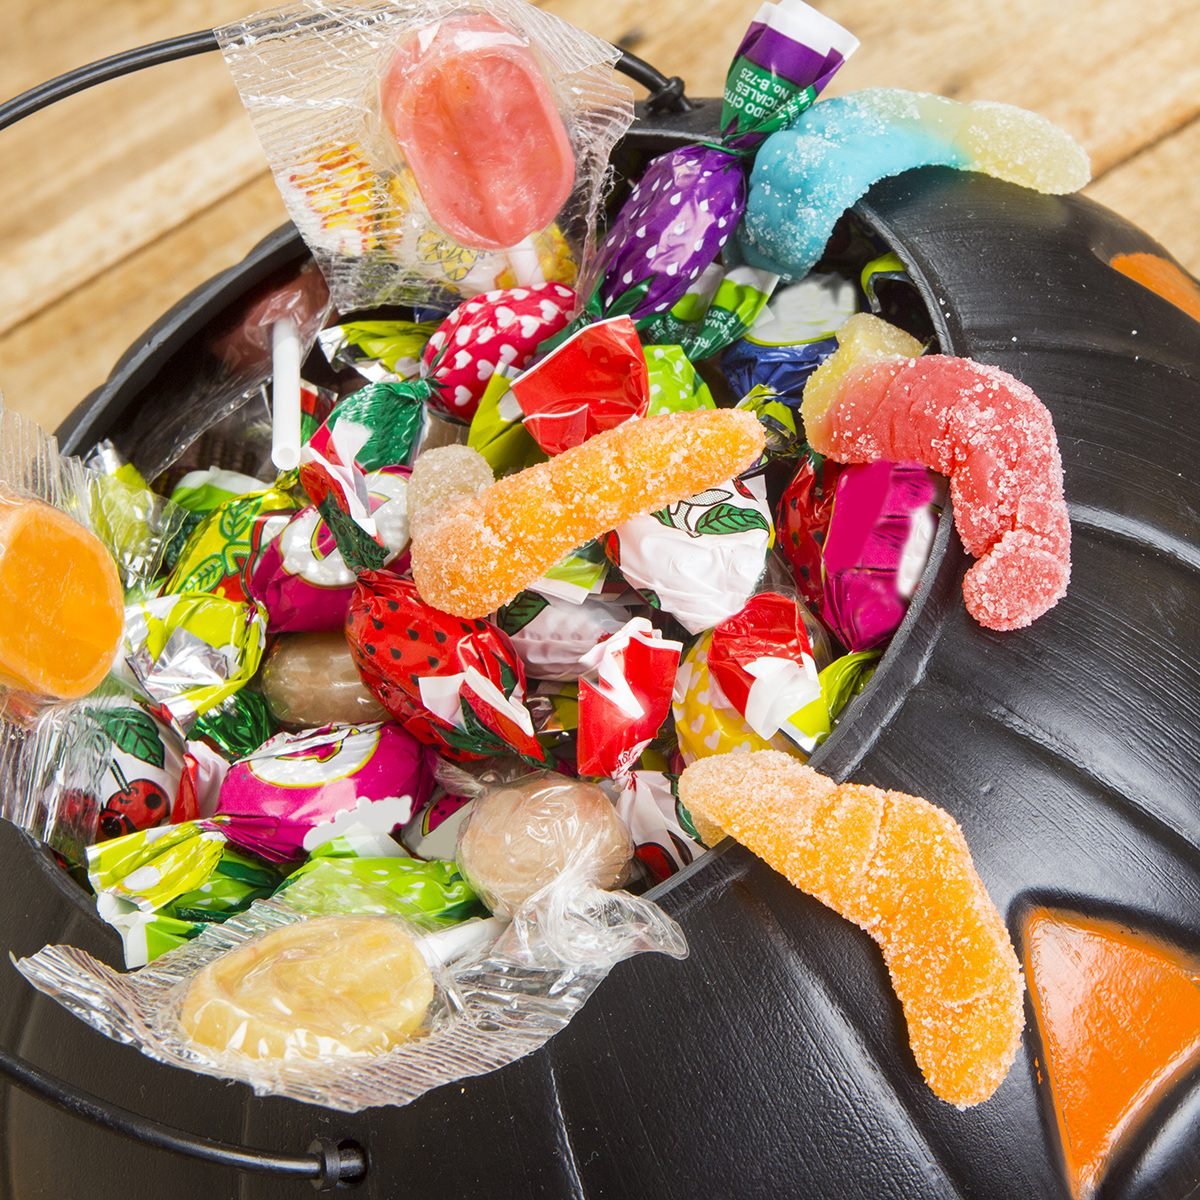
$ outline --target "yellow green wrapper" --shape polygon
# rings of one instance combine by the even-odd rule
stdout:
[[[249,594],[248,581],[261,552],[299,505],[288,489],[276,486],[226,501],[202,518],[189,535],[164,586],[166,592],[207,592],[232,600],[246,600]]]
[[[166,707],[185,727],[200,714],[224,701],[248,682],[257,671],[266,643],[266,613],[256,602],[238,602],[199,592],[156,597],[127,606],[122,658],[114,673]]]

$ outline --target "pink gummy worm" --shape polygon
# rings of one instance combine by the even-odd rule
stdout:
[[[1064,495],[1061,457],[1050,413],[1031,389],[1002,370],[961,358],[936,355],[913,359],[886,359],[852,370],[842,382],[833,405],[821,421],[818,450],[841,462],[917,461],[949,477],[956,522],[965,550],[979,559],[963,580],[966,609],[981,625],[998,631],[1026,627],[1065,595],[1070,572],[1070,527]]]

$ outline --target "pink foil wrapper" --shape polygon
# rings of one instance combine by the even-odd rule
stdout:
[[[391,722],[349,726],[325,726],[319,729],[277,734],[252,754],[232,765],[222,786],[216,813],[231,818],[223,829],[232,843],[274,862],[295,861],[354,826],[387,835],[405,825],[422,807],[432,794],[434,753]]]
[[[250,579],[250,593],[266,608],[270,633],[332,631],[343,627],[354,590],[356,574],[346,563],[327,523],[315,506],[310,505],[294,514],[262,553]],[[365,476],[371,514],[388,555],[387,565],[401,574],[407,567],[409,541],[406,491],[409,468],[393,465]]]
[[[846,466],[837,480],[830,523],[822,551],[823,601],[820,616],[850,651],[875,648],[890,638],[902,621],[929,555],[939,518],[935,500],[939,491],[935,478],[922,464],[881,462]]]

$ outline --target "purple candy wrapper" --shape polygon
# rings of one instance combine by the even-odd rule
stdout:
[[[297,860],[354,826],[387,835],[406,824],[432,794],[434,753],[393,722],[347,726],[327,726],[314,730],[278,734],[249,756],[232,765],[221,788],[217,813],[231,819],[222,829],[232,843],[274,862]]]
[[[880,646],[893,634],[903,618],[928,558],[938,523],[939,487],[933,475],[919,463],[878,462],[846,466],[837,480],[831,518],[822,553],[823,589],[822,618],[851,652]]]
[[[315,506],[310,505],[294,514],[262,553],[250,580],[250,592],[267,611],[269,633],[334,631],[344,626],[356,578],[337,547],[333,533]],[[369,473],[366,478],[372,516],[389,555],[387,565],[400,573],[406,569],[409,537],[407,514],[407,467],[393,466]]]
[[[652,160],[613,221],[590,271],[584,320],[629,314],[638,324],[670,309],[714,260],[741,219],[747,200],[746,172],[755,149],[768,134],[787,125],[809,106],[858,44],[852,35],[799,0],[762,4],[739,47],[727,75],[722,113],[722,145],[693,145],[674,150]]]

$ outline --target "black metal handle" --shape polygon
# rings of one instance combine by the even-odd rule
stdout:
[[[367,1153],[354,1142],[315,1138],[304,1155],[288,1155],[232,1145],[178,1130],[110,1103],[47,1074],[25,1060],[0,1049],[0,1074],[28,1093],[80,1119],[165,1151],[243,1171],[309,1179],[317,1190],[331,1190],[364,1179],[367,1169]],[[0,105],[0,131],[30,115],[96,85],[150,67],[219,49],[215,30],[205,30],[150,44],[101,59],[34,87]],[[665,76],[644,60],[622,48],[616,68],[648,90],[647,108],[651,113],[691,111],[682,78]]]
[[[0,105],[0,131],[30,115],[61,100],[104,82],[151,67],[219,49],[215,31],[210,29],[171,38],[110,56],[61,75],[26,91]],[[618,48],[620,53],[616,68],[648,90],[647,106],[650,112],[687,112],[692,106],[685,93],[685,84],[679,76],[667,77],[646,61],[626,50]]]

